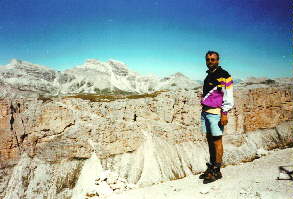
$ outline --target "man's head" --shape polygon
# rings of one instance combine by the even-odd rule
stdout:
[[[219,53],[214,51],[208,51],[206,54],[205,59],[206,57],[206,64],[210,71],[214,71],[218,66],[219,65],[219,61],[220,57],[219,58]]]

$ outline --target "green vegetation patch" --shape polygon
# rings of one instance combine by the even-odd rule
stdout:
[[[150,97],[148,98],[153,98],[159,95],[160,93],[168,91],[166,90],[160,90],[162,91],[157,91],[153,93],[145,94],[110,94],[106,95],[92,94],[82,94],[82,93],[74,95],[68,96],[63,97],[63,99],[70,98],[79,98],[84,100],[88,100],[92,102],[107,102],[114,101],[120,99],[136,99],[145,98]]]
[[[44,103],[53,101],[52,97],[53,98],[54,97],[50,96],[39,95],[37,99],[38,100],[42,100],[43,102]]]

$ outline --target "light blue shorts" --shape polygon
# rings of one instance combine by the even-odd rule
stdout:
[[[205,112],[202,112],[201,115],[201,121],[202,131],[205,133],[209,133],[213,136],[219,136],[223,135],[224,127],[225,126],[221,125],[220,120],[221,115],[219,114],[213,114]]]

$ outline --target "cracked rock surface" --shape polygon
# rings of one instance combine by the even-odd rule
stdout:
[[[7,199],[26,198],[71,198],[76,192],[82,188],[86,180],[81,180],[82,176],[87,180],[93,172],[98,176],[103,170],[109,170],[130,183],[141,187],[191,176],[205,170],[205,163],[208,159],[208,152],[206,140],[200,129],[200,107],[198,95],[199,90],[176,90],[178,91],[162,92],[156,96],[133,99],[119,99],[110,101],[93,102],[84,99],[59,97],[48,100],[33,98],[0,100],[0,197]],[[253,160],[263,155],[265,151],[292,145],[293,141],[293,111],[292,88],[287,86],[246,89],[237,89],[235,93],[235,107],[229,114],[229,121],[224,134],[224,165],[232,165]],[[95,153],[96,159],[91,159]]]

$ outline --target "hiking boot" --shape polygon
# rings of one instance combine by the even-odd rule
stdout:
[[[207,167],[206,171],[204,171],[204,173],[199,176],[199,179],[204,179],[209,175],[207,174],[212,173],[212,169],[213,165],[209,163],[206,163]]]
[[[210,183],[222,178],[222,175],[220,171],[220,167],[213,166],[215,167],[212,168],[212,172],[207,175],[204,179],[203,183],[205,184]]]

